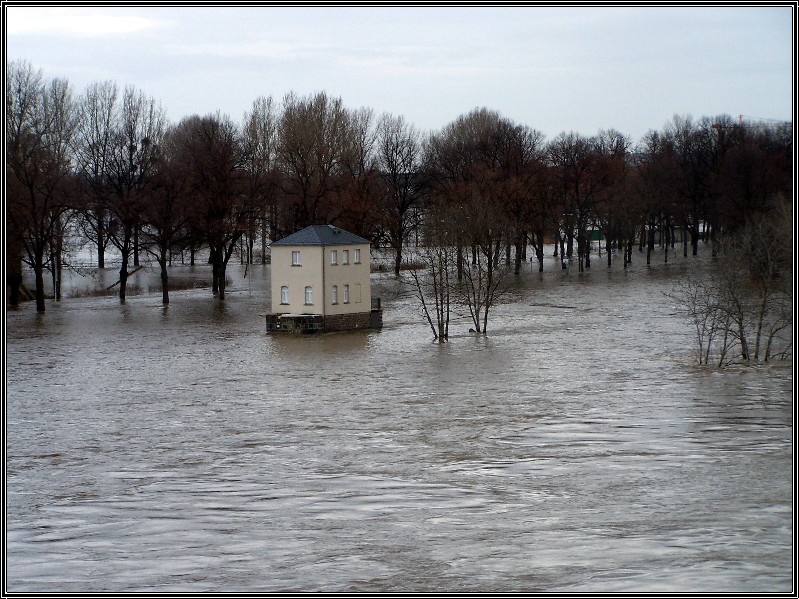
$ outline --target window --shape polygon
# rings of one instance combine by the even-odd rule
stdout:
[[[336,250],[332,250],[330,255],[331,257],[331,265],[336,265],[337,263],[337,252]]]
[[[342,253],[342,263],[345,264],[349,264],[349,251],[347,250],[343,250]]]
[[[343,290],[343,303],[348,304],[349,302],[349,285],[344,285]]]
[[[292,266],[300,266],[301,264],[300,251],[292,251]]]
[[[282,286],[281,289],[280,302],[283,306],[284,305],[289,303],[289,297],[288,286]]]
[[[310,286],[306,286],[305,289],[305,304],[308,305],[313,305],[313,294],[312,287]]]
[[[336,285],[332,285],[332,304],[335,304],[334,305],[338,303],[338,289]]]
[[[361,250],[359,249],[355,249],[354,252],[354,263],[359,264],[361,263],[361,259],[360,254]]]

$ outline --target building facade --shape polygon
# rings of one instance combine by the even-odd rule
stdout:
[[[332,225],[314,225],[301,230],[272,244],[271,249],[271,314],[267,316],[267,330],[285,330],[303,328],[328,331],[367,328],[376,324],[371,295],[369,241]]]

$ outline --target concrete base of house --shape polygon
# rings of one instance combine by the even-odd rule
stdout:
[[[266,332],[282,332],[306,334],[312,333],[345,331],[363,329],[377,329],[382,328],[382,310],[372,310],[368,312],[324,316],[316,314],[266,314]]]
[[[265,314],[266,322],[266,332],[315,333],[324,331],[324,317],[321,315],[307,314]]]

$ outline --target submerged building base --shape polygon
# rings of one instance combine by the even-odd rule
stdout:
[[[266,332],[312,333],[322,332],[324,329],[324,317],[320,315],[271,314],[266,314]]]
[[[377,329],[382,328],[382,310],[378,309],[367,312],[325,316],[316,314],[266,314],[266,332],[281,332],[306,334],[326,332],[343,331],[363,329]]]

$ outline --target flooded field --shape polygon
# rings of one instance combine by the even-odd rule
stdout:
[[[6,463],[7,590],[11,592],[273,592],[277,591],[610,592],[791,592],[793,579],[793,382],[791,365],[712,371],[692,365],[692,333],[663,295],[681,272],[701,276],[709,259],[679,258],[646,269],[637,253],[628,272],[597,259],[590,273],[562,272],[551,258],[542,276],[528,268],[510,296],[490,317],[487,337],[471,335],[467,318],[454,321],[450,344],[435,344],[415,302],[390,275],[373,275],[373,294],[383,297],[383,330],[307,337],[267,336],[261,313],[268,311],[268,266],[231,267],[227,301],[217,302],[207,289],[175,291],[164,309],[157,287],[120,305],[114,297],[67,298],[38,315],[30,304],[6,313]],[[204,276],[204,267],[175,267],[173,276]]]

